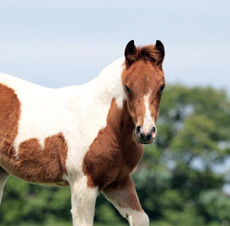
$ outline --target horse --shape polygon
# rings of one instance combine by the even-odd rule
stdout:
[[[165,86],[165,80],[162,65],[165,53],[163,44],[158,39],[155,44],[136,47],[132,39],[125,47],[124,56],[103,69],[99,76],[87,83],[80,86],[72,86],[55,89],[43,87],[6,74],[0,74],[0,205],[2,200],[4,185],[10,175],[31,183],[47,185],[70,186],[71,196],[71,209],[73,226],[93,226],[96,199],[100,191],[110,201],[123,217],[129,221],[130,225],[141,226],[149,226],[149,218],[142,208],[138,198],[134,184],[130,175],[139,162],[143,154],[143,144],[151,144],[157,134],[156,122],[159,114],[161,96]]]

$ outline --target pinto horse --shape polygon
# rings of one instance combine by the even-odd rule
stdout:
[[[137,165],[143,154],[143,144],[151,144],[157,133],[156,123],[159,112],[160,101],[165,84],[164,74],[162,68],[164,56],[164,46],[158,39],[155,45],[136,47],[132,39],[125,48],[125,57],[114,62],[105,68],[97,78],[81,86],[74,86],[57,89],[45,88],[6,74],[0,74],[0,204],[2,198],[4,186],[9,175],[14,176],[29,182],[49,185],[70,186],[71,190],[72,217],[74,226],[88,226],[93,225],[96,198],[101,191],[122,215],[129,221],[130,225],[145,226],[149,225],[149,219],[143,210],[138,199],[133,181],[129,175]]]

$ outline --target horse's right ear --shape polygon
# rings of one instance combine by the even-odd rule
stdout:
[[[127,67],[129,66],[135,62],[137,61],[137,49],[134,43],[134,40],[132,40],[126,45],[125,52],[126,65]]]

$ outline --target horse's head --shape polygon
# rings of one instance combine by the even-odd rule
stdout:
[[[125,68],[122,75],[122,81],[127,98],[127,103],[129,112],[132,118],[133,122],[135,126],[135,133],[139,142],[142,143],[152,143],[157,133],[156,123],[159,113],[159,111],[161,96],[165,86],[164,74],[162,69],[162,65],[164,57],[164,47],[162,43],[157,40],[155,45],[150,45],[137,48],[134,44],[133,40],[127,44],[125,51]]]

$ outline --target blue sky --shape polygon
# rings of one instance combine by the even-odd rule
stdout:
[[[83,0],[9,0],[0,2],[0,71],[11,74],[38,84],[53,88],[85,83],[98,75],[103,68],[116,59],[122,56],[126,45],[133,38],[137,45],[154,44],[157,38],[164,43],[166,51],[164,66],[165,76],[168,83],[180,82],[190,86],[197,85],[203,86],[210,85],[215,87],[230,89],[230,0],[196,0],[190,1],[174,0],[137,0],[110,0]]]

